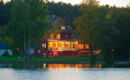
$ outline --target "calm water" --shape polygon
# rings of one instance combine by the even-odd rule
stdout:
[[[94,65],[93,68],[88,68],[91,66],[88,64],[32,64],[22,64],[18,65],[6,64],[0,64],[0,80],[130,80],[130,68],[101,68],[102,65],[100,64]],[[95,68],[96,67],[98,68]]]

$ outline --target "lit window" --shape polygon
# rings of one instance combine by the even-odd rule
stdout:
[[[79,44],[78,47],[80,49],[84,49],[84,45],[83,44]]]
[[[50,39],[54,39],[54,34],[50,34]]]
[[[61,26],[61,29],[64,30],[65,30],[65,26]]]
[[[48,49],[51,50],[57,50],[58,48],[58,42],[49,42]]]
[[[52,42],[49,42],[48,45],[48,49],[51,50],[52,50]]]
[[[70,46],[71,48],[70,43],[71,42],[67,42],[66,40],[65,45],[65,50],[70,50]]]
[[[64,42],[63,41],[59,41],[59,48],[58,46],[59,50],[64,50]]]
[[[52,48],[53,50],[57,50],[58,48],[58,42],[53,42],[52,44]]]
[[[56,37],[56,39],[60,39],[60,34],[57,34]]]
[[[77,42],[71,42],[71,48],[72,50],[76,50],[77,48]]]
[[[42,47],[45,48],[46,48],[46,44],[42,44]]]
[[[88,49],[89,49],[89,45],[87,44],[85,44],[85,48]]]

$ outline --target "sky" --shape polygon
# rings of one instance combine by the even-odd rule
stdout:
[[[126,7],[126,4],[127,6],[129,2],[130,4],[130,0],[96,0],[99,1],[101,5],[103,5],[107,4],[111,6],[116,5],[118,7]],[[82,0],[49,0],[49,1],[62,2],[60,1],[73,4],[77,4],[81,3]],[[5,2],[10,0],[4,0]]]

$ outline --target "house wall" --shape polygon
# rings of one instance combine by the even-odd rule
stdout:
[[[72,39],[72,34],[70,33],[61,33],[61,39]]]

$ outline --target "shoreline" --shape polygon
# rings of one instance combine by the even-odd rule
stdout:
[[[35,63],[33,64],[40,64],[38,63],[42,64],[41,63],[45,64],[43,63],[54,64],[89,64],[91,63],[86,61],[86,62],[70,61],[0,61],[0,64],[4,63],[7,64],[19,64],[24,63],[31,64]],[[103,62],[96,62],[96,64],[106,64]]]

